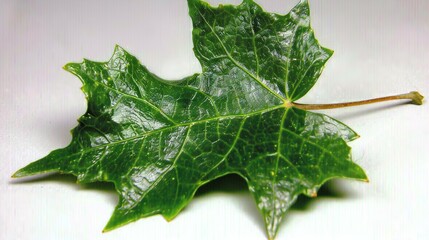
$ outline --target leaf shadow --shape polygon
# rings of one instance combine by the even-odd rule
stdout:
[[[260,229],[264,231],[265,227],[263,219],[261,214],[258,210],[255,202],[248,189],[248,185],[244,178],[236,174],[228,174],[207,183],[199,188],[195,194],[195,198],[205,197],[211,194],[218,193],[224,193],[233,194],[235,198],[237,198],[240,202],[239,206],[243,212],[245,212]]]
[[[318,191],[317,193],[317,197],[309,197],[304,195],[300,195],[294,204],[291,208],[291,211],[305,211],[310,209],[314,203],[322,198],[326,199],[344,199],[356,197],[352,192],[347,191],[342,187],[341,186],[337,180],[331,180],[322,185],[321,187]]]
[[[215,192],[236,193],[241,193],[246,192],[248,191],[248,187],[246,182],[243,178],[236,174],[229,174],[224,176],[207,183],[199,188],[195,195],[195,197],[203,196],[207,194]]]
[[[243,212],[248,215],[261,230],[261,231],[265,231],[265,226],[262,215],[257,208],[256,204],[248,189],[248,186],[245,180],[237,174],[230,174],[214,180],[200,187],[194,196],[197,198],[202,197],[214,193],[233,193],[236,197],[240,198],[240,206]],[[338,200],[356,197],[356,195],[342,187],[338,180],[330,180],[321,187],[318,192],[318,196],[314,198],[308,197],[304,195],[300,195],[296,201],[288,211],[288,214],[310,210],[319,199],[334,199]],[[282,224],[282,226],[287,218],[287,214]]]
[[[245,180],[240,176],[236,174],[230,174],[214,180],[200,187],[195,194],[195,198],[201,198],[216,193],[224,193],[233,194],[240,202],[239,206],[243,212],[245,212],[260,229],[261,231],[265,232],[265,225],[261,214],[257,208],[256,204],[248,189],[248,186]],[[117,194],[113,183],[104,182],[84,183],[76,183],[77,178],[75,176],[68,174],[51,173],[49,174],[43,174],[9,181],[9,184],[42,184],[50,183],[61,184],[80,191],[95,191],[105,193],[108,195],[107,199],[114,206],[117,204],[118,200]],[[326,183],[319,189],[317,198],[312,198],[301,195],[289,210],[289,213],[293,213],[297,211],[305,211],[309,210],[319,198],[338,199],[346,199],[354,196],[354,194],[345,190],[337,181],[331,180]],[[284,220],[282,224],[286,224]]]
[[[42,184],[51,183],[56,183],[64,185],[79,191],[96,191],[101,193],[107,193],[107,198],[109,202],[113,204],[114,207],[117,204],[118,200],[117,194],[113,183],[107,182],[80,183],[77,183],[77,177],[73,175],[68,174],[52,173],[42,174],[36,176],[32,176],[18,179],[9,180],[9,184],[37,184],[44,183]]]

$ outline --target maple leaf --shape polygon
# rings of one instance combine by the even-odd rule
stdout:
[[[149,72],[137,59],[118,46],[109,62],[96,62],[85,60],[81,63],[66,64],[65,69],[79,77],[83,84],[82,89],[88,101],[88,111],[78,120],[79,124],[72,132],[73,137],[69,146],[54,151],[45,157],[24,167],[14,174],[14,178],[49,172],[58,172],[76,175],[78,182],[86,183],[100,181],[112,182],[120,196],[119,202],[105,228],[107,231],[144,217],[160,214],[168,220],[173,219],[189,202],[199,187],[212,180],[231,173],[237,174],[245,179],[264,218],[269,238],[274,238],[279,225],[287,210],[301,193],[313,197],[323,183],[332,178],[351,178],[361,180],[367,179],[363,170],[351,160],[348,142],[358,137],[356,133],[344,124],[325,115],[304,110],[294,103],[313,87],[332,51],[319,45],[311,28],[308,1],[299,2],[286,16],[268,13],[251,0],[245,0],[238,6],[226,5],[215,8],[198,0],[188,0],[189,12],[193,22],[194,53],[202,65],[202,72],[178,81],[166,81]]]

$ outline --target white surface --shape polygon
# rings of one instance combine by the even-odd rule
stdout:
[[[0,192],[0,239],[265,239],[262,220],[250,195],[245,191],[234,193],[221,190],[213,191],[198,197],[173,221],[168,223],[158,216],[146,218],[106,234],[100,233],[116,205],[117,197],[111,188],[104,186],[81,186],[74,184],[74,178],[55,177],[28,183],[18,183],[9,178],[13,172],[57,148],[66,146],[70,140],[69,130],[76,125],[76,119],[85,112],[86,105],[78,79],[60,68],[66,63],[84,58],[103,61],[109,58],[116,43],[133,53],[152,71],[162,77],[177,79],[201,70],[192,52],[191,25],[185,1],[52,1],[0,1]],[[429,168],[429,103],[419,106],[389,103],[324,112],[343,121],[363,136],[352,143],[354,159],[366,170],[371,180],[369,184],[344,180],[334,181],[329,188],[338,194],[322,196],[306,204],[304,210],[292,209],[286,218],[277,239],[427,239],[429,191],[427,180]],[[320,42],[335,51],[318,83],[301,102],[326,103],[340,101],[356,100],[417,90],[424,95],[429,95],[429,13],[429,0],[356,1],[312,0],[312,25]],[[270,0],[262,3],[267,10],[285,13],[298,1]]]

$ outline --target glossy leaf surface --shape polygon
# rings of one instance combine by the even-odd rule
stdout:
[[[327,116],[291,107],[290,103],[304,96],[315,83],[332,52],[319,45],[310,26],[308,1],[302,1],[284,16],[265,12],[251,0],[246,0],[238,6],[220,6],[216,8],[198,0],[189,0],[190,15],[193,22],[194,51],[202,66],[203,71],[180,81],[166,81],[149,72],[137,59],[118,46],[109,62],[95,62],[87,61],[65,65],[66,69],[81,79],[88,102],[88,111],[78,120],[79,124],[72,132],[73,139],[69,146],[53,151],[47,156],[19,170],[14,176],[20,177],[48,172],[58,172],[76,175],[79,182],[107,181],[113,183],[121,199],[104,230],[110,230],[138,219],[160,213],[168,220],[173,219],[189,202],[198,188],[209,181],[234,172],[245,179],[265,220],[268,236],[274,238],[278,227],[287,210],[301,193],[314,196],[321,185],[329,179],[338,177],[365,180],[366,176],[360,167],[351,161],[349,148],[347,142],[356,138],[357,134],[343,124]]]

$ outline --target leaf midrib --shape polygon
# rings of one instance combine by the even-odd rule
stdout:
[[[89,152],[96,149],[117,145],[123,143],[131,142],[131,141],[140,139],[150,135],[165,131],[176,128],[183,127],[191,127],[191,126],[208,122],[213,121],[228,119],[233,118],[231,119],[238,118],[247,118],[253,116],[262,114],[279,109],[283,108],[288,109],[284,104],[272,107],[249,113],[245,114],[240,114],[226,115],[209,118],[203,119],[196,121],[181,123],[161,128],[146,132],[140,135],[117,141],[88,148],[85,148],[81,151],[74,153],[77,154]]]

